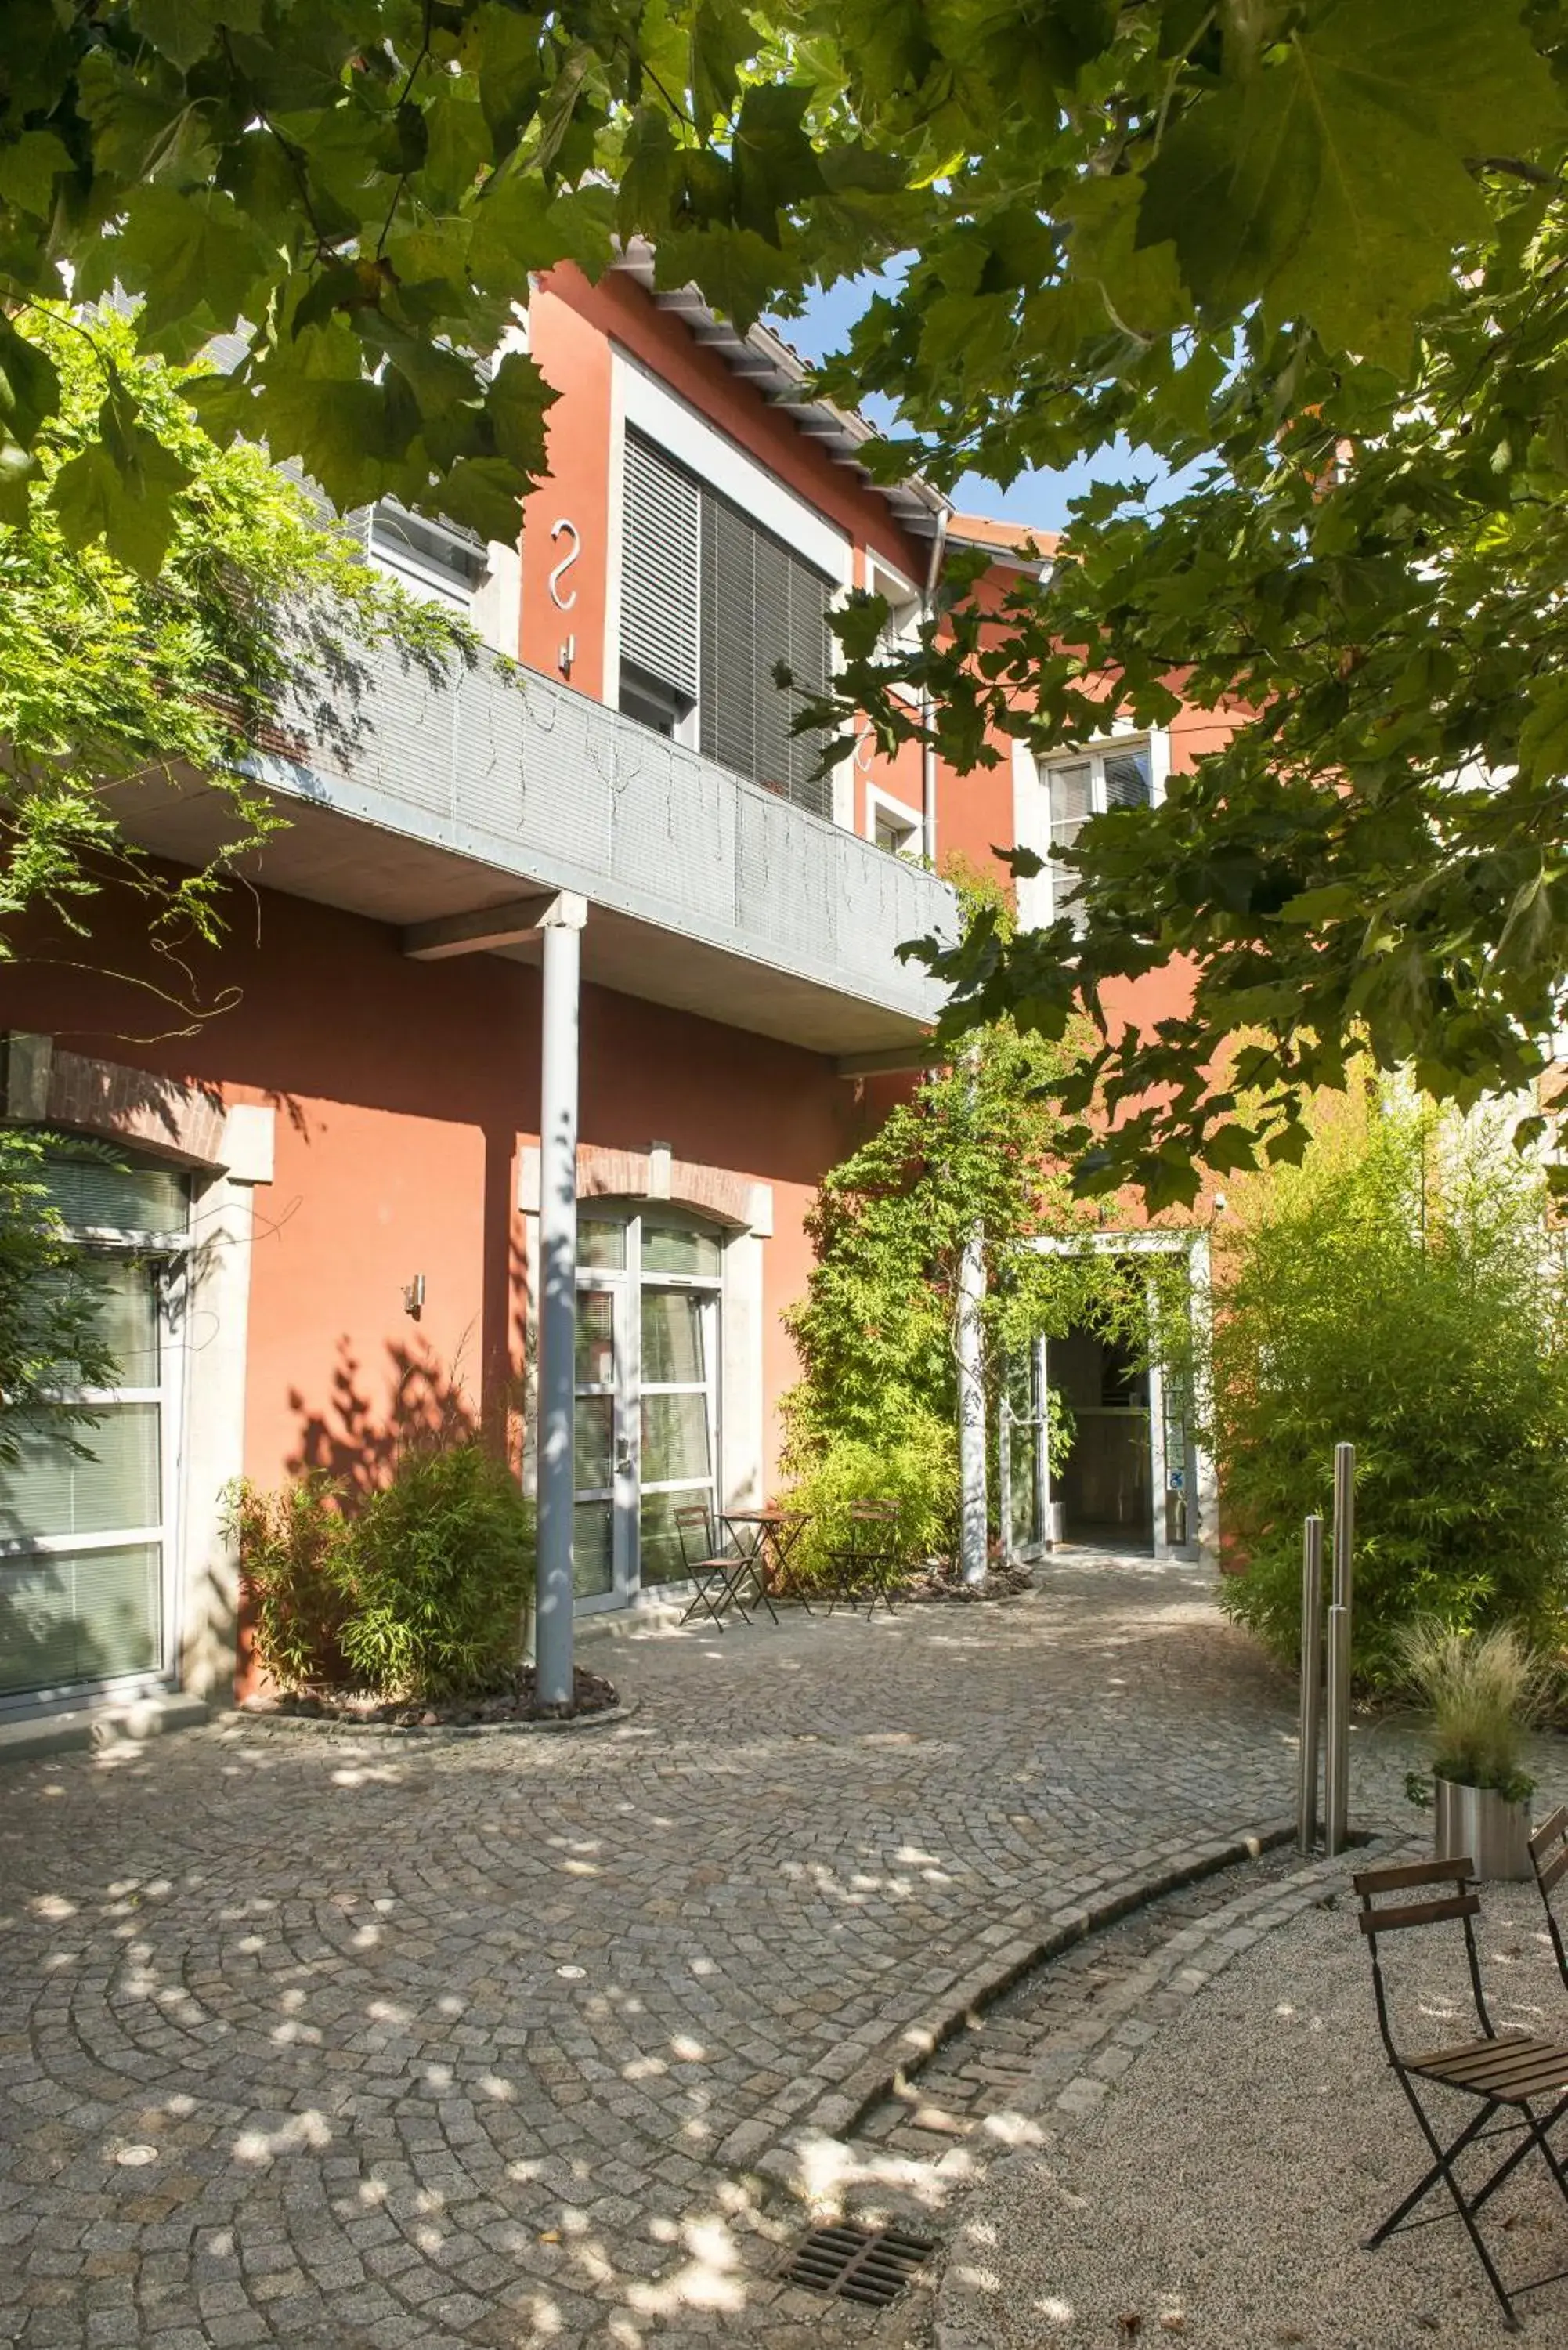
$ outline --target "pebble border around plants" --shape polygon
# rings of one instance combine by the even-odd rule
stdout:
[[[238,1707],[223,1716],[219,1727],[222,1734],[232,1735],[237,1731],[269,1732],[279,1731],[339,1738],[374,1738],[425,1740],[484,1738],[498,1735],[543,1734],[587,1731],[631,1720],[640,1710],[641,1700],[628,1695],[611,1707],[563,1718],[501,1719],[486,1722],[400,1723],[368,1720],[359,1722],[340,1716],[248,1712]]]
[[[793,2142],[805,2134],[850,2139],[874,2106],[898,2091],[929,2057],[965,2028],[967,2017],[993,2004],[1028,1973],[1148,1903],[1289,1842],[1295,1833],[1294,1820],[1276,1817],[1232,1835],[1168,1846],[1157,1865],[1132,1873],[1120,1866],[1088,1875],[1075,1886],[1085,1898],[1052,1913],[1043,1934],[1020,1917],[986,1929],[980,1939],[992,1946],[983,1960],[892,2034],[881,2022],[863,2028],[838,2051],[837,2081],[795,2123],[789,2144],[776,2147],[767,2114],[733,2130],[718,2149],[721,2158],[793,2188],[799,2173]],[[1153,1851],[1134,1857],[1153,1862]]]

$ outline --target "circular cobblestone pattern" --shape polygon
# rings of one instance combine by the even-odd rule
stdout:
[[[1185,1569],[1083,1557],[1043,1568],[1040,1591],[1009,1607],[809,1620],[618,1643],[613,1674],[640,1711],[590,1738],[444,1742],[307,1741],[239,1715],[161,1743],[12,1768],[0,1811],[0,2337],[26,2346],[149,2344],[168,2350],[278,2343],[331,2350],[589,2345],[611,2350],[745,2332],[771,2346],[864,2336],[867,2320],[827,2310],[807,2325],[777,2271],[802,2210],[777,2183],[844,2084],[892,2074],[923,2025],[966,1997],[990,1950],[1015,1949],[1093,1884],[1167,1869],[1182,1848],[1279,1817],[1292,1802],[1293,1697]],[[1389,1816],[1412,1755],[1401,1736],[1358,1738],[1357,1805]]]

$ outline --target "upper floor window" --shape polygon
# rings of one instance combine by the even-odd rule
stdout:
[[[1054,852],[1072,847],[1088,818],[1113,808],[1149,806],[1153,799],[1153,766],[1150,743],[1146,740],[1112,741],[1087,752],[1043,763],[1040,774],[1047,793],[1050,850],[1051,910],[1054,918],[1072,911],[1077,878],[1073,869],[1059,862]]]
[[[880,556],[873,553],[868,559],[867,585],[870,592],[882,596],[889,608],[880,634],[884,650],[891,658],[918,651],[919,647],[919,629],[925,614],[925,600],[920,589]]]
[[[920,812],[870,785],[867,790],[868,831],[876,846],[889,852],[918,859],[923,852],[923,822]]]
[[[799,698],[776,685],[774,665],[786,662],[800,691],[825,693],[831,675],[828,612],[835,583],[755,520],[639,433],[628,431],[626,439],[620,630],[620,706],[628,714],[824,816],[832,815],[832,783],[813,774],[821,749],[818,738],[791,735],[790,722]]]
[[[486,548],[477,536],[457,526],[413,515],[394,501],[385,499],[369,510],[366,525],[368,552],[372,565],[397,579],[411,595],[468,611],[474,594],[488,576]]]

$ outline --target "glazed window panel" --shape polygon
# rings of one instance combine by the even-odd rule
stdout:
[[[649,1484],[706,1482],[711,1474],[708,1399],[702,1390],[644,1394],[641,1402],[641,1468],[643,1482]]]
[[[577,1229],[577,1257],[579,1265],[587,1270],[622,1271],[626,1263],[627,1229],[624,1221],[579,1214]]]
[[[643,1219],[641,1264],[644,1274],[681,1275],[717,1281],[722,1268],[722,1244],[714,1233],[647,1218]]]
[[[574,1592],[578,1598],[596,1597],[608,1593],[614,1588],[614,1503],[607,1500],[577,1503],[574,1513]]]
[[[576,1336],[576,1383],[578,1388],[612,1388],[615,1380],[614,1295],[607,1289],[584,1288],[578,1293]]]
[[[161,1653],[161,1545],[149,1543],[0,1559],[0,1696],[156,1670]]]
[[[703,1293],[685,1290],[663,1290],[645,1287],[641,1297],[642,1381],[649,1386],[703,1385],[706,1380],[705,1320],[708,1308]]]
[[[608,1488],[613,1481],[614,1441],[613,1437],[614,1401],[610,1396],[579,1396],[576,1400],[574,1461],[575,1485],[581,1492],[597,1492]]]
[[[106,1404],[93,1423],[74,1431],[83,1452],[74,1453],[61,1437],[44,1430],[29,1430],[22,1436],[18,1458],[0,1473],[0,1533],[9,1539],[56,1538],[158,1524],[161,1513],[158,1403]]]

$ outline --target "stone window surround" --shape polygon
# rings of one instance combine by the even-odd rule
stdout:
[[[203,1330],[200,1378],[187,1378],[181,1489],[174,1498],[174,1678],[181,1688],[221,1704],[233,1696],[240,1594],[238,1550],[224,1531],[223,1495],[242,1471],[254,1189],[273,1180],[275,1111],[267,1105],[225,1105],[216,1088],[165,1077],[126,1065],[61,1050],[50,1035],[13,1031],[0,1039],[0,1115],[6,1122],[93,1135],[192,1172],[189,1326]]]

